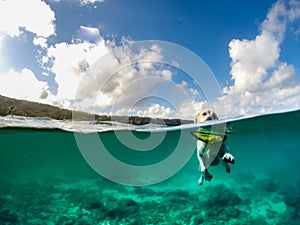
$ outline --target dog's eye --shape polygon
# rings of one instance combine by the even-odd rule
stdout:
[[[201,114],[204,116],[206,116],[208,114],[205,112]]]

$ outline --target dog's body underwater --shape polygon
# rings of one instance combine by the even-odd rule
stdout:
[[[198,181],[199,185],[203,184],[204,180],[210,181],[212,179],[212,175],[209,173],[207,168],[210,166],[214,166],[220,164],[222,164],[225,168],[227,173],[230,173],[230,167],[228,163],[230,163],[234,164],[235,161],[233,156],[229,153],[228,152],[228,148],[224,141],[221,143],[207,143],[203,141],[199,140],[197,140],[197,155],[199,162],[199,164],[201,175]],[[195,123],[202,123],[211,120],[216,120],[219,118],[218,117],[215,112],[214,112],[210,110],[203,110],[196,115],[195,119]]]

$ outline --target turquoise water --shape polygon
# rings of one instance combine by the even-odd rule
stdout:
[[[111,155],[127,164],[142,168],[165,160],[178,149],[181,153],[178,158],[179,165],[167,164],[165,170],[174,167],[178,170],[174,176],[146,186],[140,185],[133,186],[116,183],[101,176],[87,162],[73,132],[60,129],[48,129],[48,125],[36,127],[31,121],[30,126],[23,121],[19,128],[16,121],[11,128],[4,124],[9,124],[9,119],[1,119],[0,138],[0,224],[237,224],[300,224],[300,131],[298,127],[300,123],[300,111],[267,115],[230,121],[226,121],[227,144],[237,163],[231,166],[231,173],[227,174],[222,166],[210,167],[210,173],[214,176],[211,181],[198,186],[199,171],[195,152],[189,148],[195,148],[195,139],[188,133],[196,128],[188,125],[177,128],[160,128],[151,133],[145,129],[132,131],[130,126],[117,132],[109,131],[112,127],[109,123],[96,126],[105,127],[105,131],[97,133],[83,132],[75,132],[85,137],[96,135]],[[159,140],[164,132],[164,139],[150,151],[138,151],[130,146],[139,146],[134,143],[123,145],[119,137],[130,140],[131,135],[141,141],[141,146],[147,148],[147,139],[151,136],[153,141]],[[116,178],[124,174],[115,167],[104,163],[108,171],[114,171]],[[135,179],[149,179],[144,175],[136,174]],[[189,160],[183,164],[185,156]],[[47,123],[54,124],[49,119]],[[27,120],[36,121],[32,118]]]

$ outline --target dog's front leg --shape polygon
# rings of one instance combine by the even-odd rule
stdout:
[[[197,142],[197,156],[199,163],[199,169],[202,173],[206,168],[204,164],[204,162],[202,158],[205,152],[206,148],[206,143],[203,142],[199,140]]]
[[[202,157],[203,157],[201,153],[199,152],[197,152],[197,155],[199,163],[199,168],[200,172],[204,172],[206,168],[203,161]]]
[[[204,165],[203,158],[202,160],[203,150],[202,152],[203,148],[200,147],[198,143],[197,145],[197,156],[199,163],[199,169],[201,173],[200,177],[198,181],[199,185],[202,185],[204,181],[205,177],[204,178],[204,173],[206,169]]]
[[[207,155],[203,154],[205,153],[206,145],[205,143],[198,141],[197,146],[197,156],[199,163],[199,169],[201,173],[200,177],[198,181],[199,185],[202,185],[204,181],[204,179],[210,181],[212,178],[212,176],[208,171],[206,167],[204,162],[205,162]]]

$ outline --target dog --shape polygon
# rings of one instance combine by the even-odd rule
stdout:
[[[200,166],[199,167],[201,175],[198,181],[199,185],[203,184],[204,180],[210,181],[213,177],[209,172],[207,168],[210,166],[214,166],[220,164],[224,166],[227,173],[230,173],[230,167],[228,163],[234,164],[235,162],[233,155],[228,152],[228,147],[224,142],[215,144],[211,143],[207,143],[201,140],[197,140],[197,157],[199,161]],[[219,119],[216,113],[210,110],[204,110],[197,113],[194,123],[201,123],[212,120],[217,120]]]

